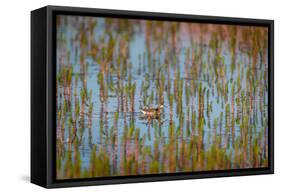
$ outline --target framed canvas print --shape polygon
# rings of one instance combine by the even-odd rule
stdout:
[[[273,119],[274,114],[273,87],[273,42],[273,20],[267,20],[218,17],[97,9],[49,6],[31,12],[31,182],[48,188],[90,185],[141,182],[246,175],[268,174],[273,173]]]

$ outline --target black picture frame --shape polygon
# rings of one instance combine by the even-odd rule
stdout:
[[[47,6],[31,12],[31,182],[38,185],[48,188],[66,187],[96,185],[160,181],[221,177],[249,175],[270,174],[274,173],[274,20],[251,19],[222,17],[191,15],[144,12],[116,10],[52,6]],[[269,79],[269,104],[268,112],[269,118],[268,123],[269,127],[268,144],[269,168],[257,168],[233,170],[225,170],[202,172],[177,173],[146,175],[115,177],[92,178],[84,179],[62,180],[56,180],[55,175],[55,150],[56,142],[55,137],[56,121],[55,107],[56,99],[55,90],[56,86],[55,79],[55,52],[56,46],[55,31],[55,18],[56,14],[66,14],[86,16],[95,16],[125,18],[173,21],[189,21],[201,23],[226,24],[236,24],[243,25],[264,26],[268,27],[268,32],[269,48],[268,52],[269,69],[268,73]]]

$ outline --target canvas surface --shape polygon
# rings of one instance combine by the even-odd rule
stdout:
[[[56,171],[57,179],[68,179],[136,175],[203,171],[254,168],[268,167],[268,29],[264,27],[178,22],[124,19],[78,16],[58,15],[56,19],[56,38],[57,44],[56,57],[56,98],[57,102],[56,139]]]

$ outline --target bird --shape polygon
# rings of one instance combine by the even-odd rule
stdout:
[[[143,115],[151,118],[152,117],[158,117],[161,113],[162,110],[164,106],[162,105],[158,106],[160,107],[152,108],[141,108],[140,110],[143,114]]]

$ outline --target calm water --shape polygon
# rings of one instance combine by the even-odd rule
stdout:
[[[268,96],[267,87],[268,83],[267,70],[267,28],[200,24],[135,20],[120,20],[89,17],[59,16],[57,20],[57,175],[58,179],[69,178],[164,173],[231,169],[240,168],[262,167],[267,166],[267,112]],[[158,108],[162,105],[163,109],[151,116],[144,115],[140,110]]]

